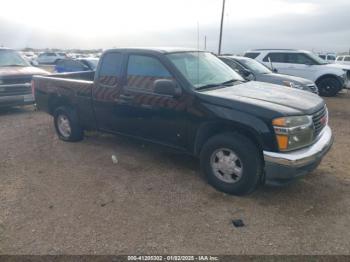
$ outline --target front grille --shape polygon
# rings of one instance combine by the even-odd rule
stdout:
[[[15,77],[7,78],[2,78],[0,82],[3,85],[21,84],[30,83],[32,79],[32,77],[30,76],[19,76]]]
[[[313,84],[310,84],[306,86],[311,90],[312,93],[318,94],[318,90],[317,86]]]
[[[19,76],[5,77],[0,79],[0,96],[6,96],[21,95],[30,94],[31,92],[31,84],[32,76],[24,75],[26,76]]]
[[[312,116],[315,132],[314,135],[315,138],[318,137],[318,136],[326,125],[327,125],[328,121],[328,111],[326,106],[323,107],[323,108],[314,114]]]
[[[0,85],[0,96],[4,96],[21,95],[30,94],[31,92],[31,87],[30,83],[25,83],[27,84],[22,84],[4,85]]]

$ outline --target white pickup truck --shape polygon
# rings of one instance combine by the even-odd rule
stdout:
[[[252,58],[264,64],[273,70],[283,74],[296,76],[308,79],[316,83],[319,90],[320,95],[325,96],[335,96],[341,89],[349,87],[350,69],[350,65],[330,64],[326,62],[317,55],[309,51],[289,49],[256,49],[246,52],[244,56],[247,57]]]

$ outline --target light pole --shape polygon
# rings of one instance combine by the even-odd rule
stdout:
[[[220,29],[219,44],[218,55],[222,54],[221,53],[221,49],[222,37],[223,24],[224,16],[225,4],[225,0],[223,0],[222,10],[221,21]]]

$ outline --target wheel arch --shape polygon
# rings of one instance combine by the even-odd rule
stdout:
[[[318,77],[315,81],[316,85],[318,81],[328,78],[333,78],[337,80],[337,81],[341,81],[339,80],[339,76],[336,75],[331,73],[326,73],[328,74],[324,74],[320,76],[318,76]]]
[[[55,111],[58,107],[65,106],[73,108],[73,104],[71,102],[67,97],[63,96],[51,95],[48,99],[48,110],[51,115],[53,115]]]
[[[258,148],[262,155],[263,149],[263,140],[259,137],[258,132],[250,127],[244,125],[239,123],[231,124],[233,123],[217,122],[211,122],[209,123],[205,123],[200,126],[197,132],[195,139],[193,151],[194,155],[197,156],[200,154],[202,148],[206,141],[207,141],[212,137],[216,135],[227,133],[233,133],[231,134],[238,133],[246,137],[252,141]]]

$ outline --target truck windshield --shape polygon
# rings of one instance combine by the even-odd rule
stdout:
[[[272,73],[270,69],[255,60],[251,59],[238,59],[238,61],[251,71],[254,73],[261,74],[268,74]]]
[[[167,56],[176,67],[184,76],[194,87],[196,89],[207,86],[212,86],[219,85],[223,83],[238,81],[244,81],[242,77],[239,75],[223,62],[212,54],[205,52],[183,52],[181,53],[176,53],[168,54]]]
[[[0,67],[13,66],[29,66],[29,65],[16,51],[10,50],[0,50]]]

